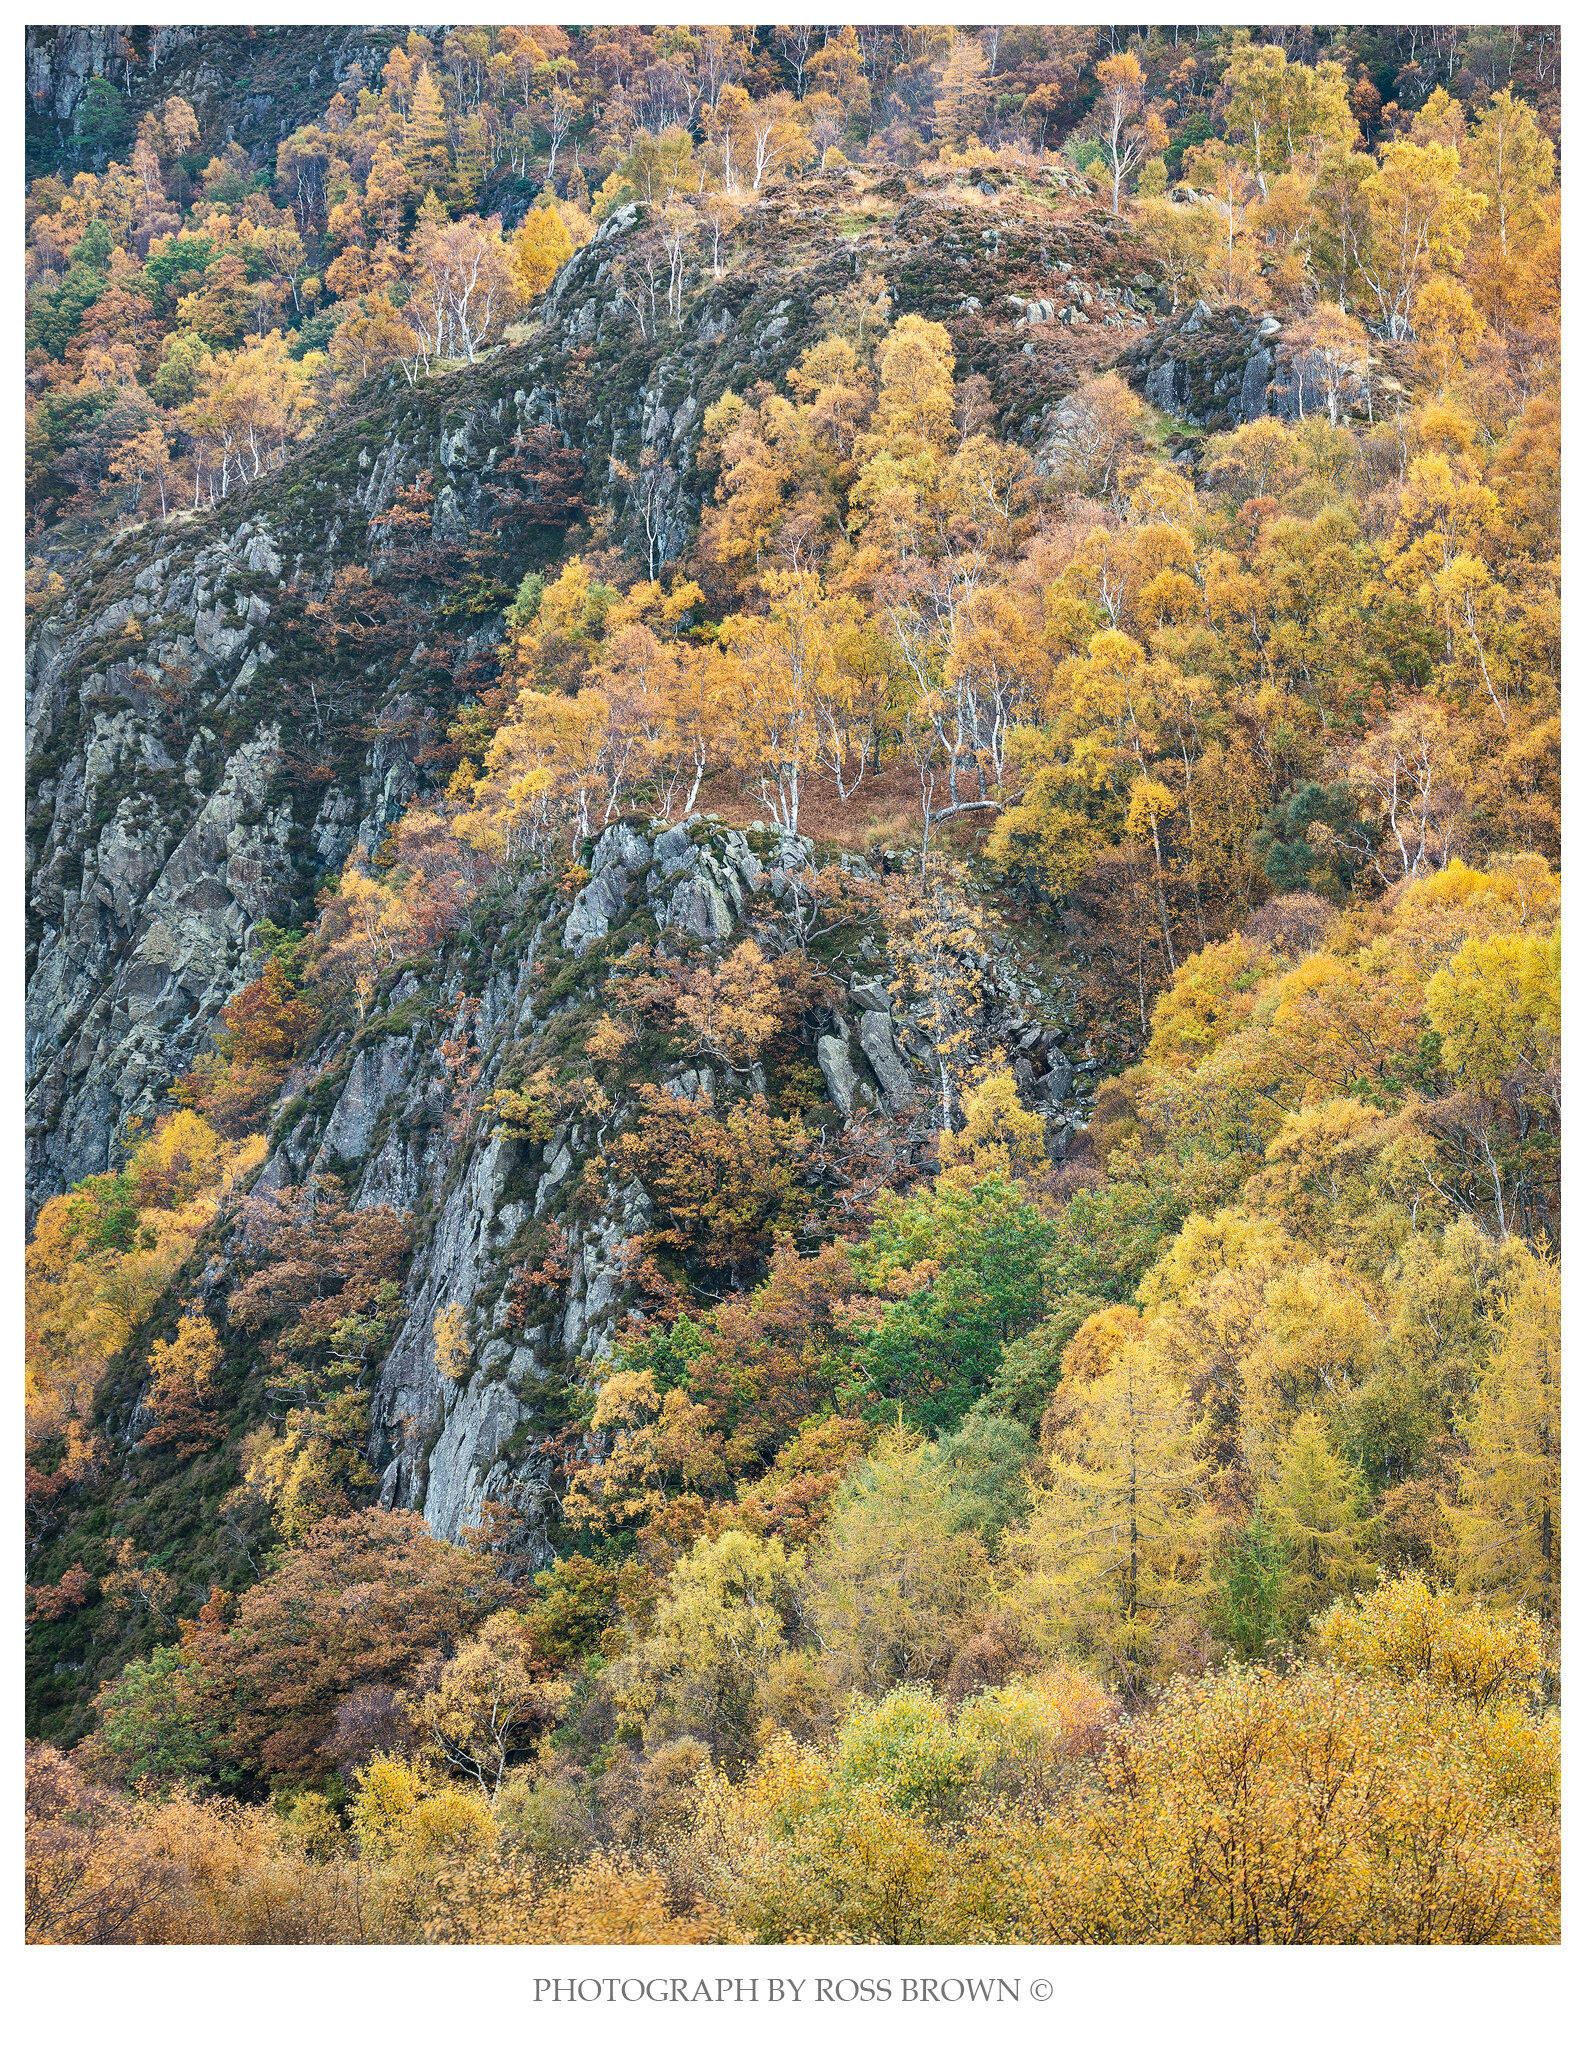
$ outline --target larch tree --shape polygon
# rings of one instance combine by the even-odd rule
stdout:
[[[1363,1488],[1358,1474],[1330,1446],[1321,1419],[1309,1413],[1296,1422],[1264,1497],[1262,1513],[1288,1554],[1291,1591],[1302,1616],[1321,1610],[1340,1594],[1361,1587],[1370,1576],[1363,1548]]]
[[[971,137],[979,135],[990,102],[989,63],[983,42],[976,33],[958,33],[954,38],[952,48],[940,79],[933,106],[933,123],[936,137],[943,146],[961,149]]]
[[[1196,1451],[1192,1417],[1181,1389],[1163,1369],[1145,1337],[1118,1342],[1106,1368],[1061,1393],[1063,1413],[1050,1456],[1050,1481],[1025,1528],[1010,1538],[1009,1551],[1020,1571],[1014,1605],[1049,1644],[1095,1660],[1126,1687],[1137,1688],[1174,1657],[1174,1632],[1194,1619],[1205,1540],[1200,1522],[1206,1474]]]
[[[1521,1281],[1504,1305],[1497,1344],[1480,1377],[1475,1398],[1459,1427],[1470,1453],[1454,1513],[1463,1585],[1473,1590],[1524,1600],[1554,1624],[1559,1617],[1561,1569],[1561,1283],[1558,1268],[1538,1259],[1528,1264]]]
[[[983,1541],[958,1523],[949,1473],[900,1428],[885,1435],[870,1458],[842,1489],[825,1540],[810,1566],[809,1601],[816,1628],[841,1684],[875,1697],[902,1683],[928,1681],[942,1675],[991,1602],[991,1577]]]
[[[555,206],[535,206],[528,211],[512,243],[513,260],[524,296],[531,299],[540,296],[573,252],[573,244],[560,212]]]

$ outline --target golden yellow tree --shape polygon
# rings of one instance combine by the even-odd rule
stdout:
[[[994,1173],[1013,1178],[1022,1169],[1038,1168],[1046,1162],[1043,1117],[1021,1106],[1017,1082],[999,1052],[987,1064],[976,1069],[958,1102],[965,1122],[962,1131],[944,1130],[937,1153],[942,1169],[938,1183],[947,1186],[969,1186]]]
[[[1207,1476],[1195,1449],[1193,1419],[1183,1393],[1144,1337],[1117,1344],[1107,1369],[1062,1391],[1062,1419],[1050,1459],[1050,1481],[1024,1530],[1009,1538],[1009,1551],[1018,1571],[1012,1602],[1045,1644],[1096,1662],[1113,1679],[1136,1688],[1173,1659],[1196,1623],[1204,1545],[1200,1511]]]
[[[1471,1589],[1525,1601],[1555,1625],[1559,1615],[1561,1536],[1561,1280],[1557,1267],[1534,1258],[1504,1306],[1497,1344],[1480,1377],[1474,1402],[1459,1426],[1471,1452],[1454,1513],[1463,1583]]]
[[[1111,182],[1111,211],[1119,213],[1123,182],[1130,172],[1148,157],[1158,154],[1167,146],[1167,131],[1159,113],[1146,102],[1144,74],[1137,56],[1127,50],[1102,60],[1096,67],[1097,99],[1096,105],[1102,154]]]
[[[1458,152],[1451,145],[1402,142],[1384,145],[1379,169],[1361,188],[1369,211],[1370,237],[1357,245],[1360,272],[1392,339],[1408,338],[1415,295],[1434,268],[1456,266],[1487,203],[1486,196],[1461,182]]]
[[[566,1685],[547,1678],[535,1655],[532,1634],[519,1613],[497,1612],[446,1663],[438,1684],[418,1698],[411,1712],[439,1761],[493,1798],[499,1792],[511,1762],[528,1756],[568,1695]]]
[[[532,207],[526,215],[512,243],[512,256],[524,298],[537,298],[551,283],[558,271],[574,252],[572,240],[559,210],[554,205]]]
[[[729,657],[730,710],[735,753],[757,778],[761,802],[783,829],[797,832],[803,786],[821,754],[820,704],[839,684],[832,608],[818,576],[812,573],[772,571],[762,579],[771,603],[765,618],[736,615],[725,623],[721,637]]]

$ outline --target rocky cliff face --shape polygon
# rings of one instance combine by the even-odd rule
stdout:
[[[1124,350],[1118,366],[1127,379],[1151,404],[1197,428],[1224,431],[1273,412],[1273,381],[1280,354],[1281,322],[1234,307],[1214,311],[1200,300],[1178,318]]]
[[[377,77],[392,43],[403,40],[406,30],[331,26],[71,25],[27,28],[25,56],[27,96],[26,136],[28,176],[99,165],[78,163],[72,149],[73,125],[89,79],[101,75],[125,98],[133,129],[144,112],[176,94],[194,107],[206,144],[233,141],[267,158],[277,143],[296,128],[315,119],[356,62],[366,77]]]
[[[451,1538],[476,1521],[487,1498],[523,1512],[534,1561],[547,1561],[557,1512],[547,1442],[567,1416],[569,1392],[609,1350],[635,1306],[626,1253],[654,1219],[647,1194],[636,1179],[594,1206],[583,1193],[585,1164],[602,1162],[633,1113],[630,1103],[558,1120],[539,1141],[508,1133],[468,1109],[533,1061],[553,1030],[582,1036],[600,1012],[606,964],[636,942],[669,930],[696,939],[709,958],[738,941],[751,906],[761,915],[815,853],[810,841],[769,831],[742,832],[706,818],[671,825],[630,818],[606,829],[592,847],[590,881],[568,905],[530,882],[500,894],[430,981],[409,973],[353,1036],[328,1043],[289,1085],[257,1191],[337,1173],[357,1207],[385,1203],[413,1214],[419,1236],[405,1290],[403,1323],[381,1370],[373,1408],[372,1457],[385,1503],[420,1509],[438,1534]],[[827,1007],[807,1014],[800,1035],[824,1079],[833,1131],[858,1110],[896,1118],[899,1134],[922,1141],[935,1121],[935,1059],[913,1016],[893,1002],[886,958],[869,936],[852,960],[836,964]],[[1060,1158],[1088,1114],[1092,1070],[1069,1060],[1065,984],[1005,951],[984,959],[985,1041],[1009,1051],[1028,1102],[1046,1118],[1050,1154]],[[545,1223],[556,1223],[566,1238],[566,1273],[526,1314],[511,1279]],[[671,1064],[654,1075],[672,1093],[719,1100],[767,1088],[762,1070],[737,1080],[706,1065]],[[465,1101],[441,1052],[461,998],[477,1004],[468,1034],[477,1058]],[[460,1379],[439,1369],[433,1331],[438,1313],[462,1308],[471,1362]],[[212,1259],[204,1284],[217,1295],[230,1283],[225,1252]]]
[[[27,655],[29,802],[28,1160],[32,1202],[116,1161],[128,1116],[152,1119],[242,979],[256,924],[301,918],[357,839],[372,845],[424,780],[421,756],[499,630],[499,609],[458,600],[466,569],[500,594],[557,552],[568,522],[593,509],[647,566],[673,560],[687,543],[708,485],[696,467],[705,408],[724,390],[782,377],[847,290],[883,291],[892,312],[915,311],[948,325],[964,368],[986,374],[1004,427],[1038,446],[1045,420],[1074,383],[1152,321],[1131,283],[1142,253],[1111,222],[1066,221],[1030,195],[949,184],[852,214],[845,172],[751,211],[724,275],[698,264],[676,324],[650,313],[641,329],[627,291],[646,260],[652,227],[642,207],[622,208],[567,268],[518,345],[412,390],[393,372],[284,467],[213,508],[82,551],[59,537],[48,548],[62,585],[33,628]],[[577,455],[584,500],[536,506],[534,480],[510,472],[515,443],[539,430]],[[320,607],[345,569],[369,573],[381,615],[336,632]],[[423,477],[428,546],[402,551],[381,519]],[[1045,318],[1054,276],[1077,323]],[[631,483],[648,451],[658,482],[642,502]]]
[[[215,1015],[246,974],[249,941],[260,920],[299,920],[358,839],[373,844],[421,785],[415,758],[455,706],[467,666],[499,632],[498,620],[447,607],[465,559],[506,587],[557,548],[570,512],[491,523],[497,466],[517,432],[556,420],[554,390],[525,390],[506,356],[467,377],[368,393],[370,409],[339,421],[288,467],[209,512],[126,534],[86,555],[55,545],[62,588],[31,634],[27,657],[30,968],[27,1031],[30,1194],[35,1201],[116,1159],[127,1116],[158,1113],[171,1079],[206,1042]],[[377,521],[416,476],[431,476],[431,547],[405,575]],[[316,608],[347,568],[373,573],[372,621],[329,619]]]
[[[294,459],[216,507],[88,547],[63,530],[47,543],[60,582],[35,619],[27,653],[29,802],[28,1159],[33,1202],[119,1160],[129,1117],[156,1118],[244,979],[260,922],[303,922],[357,841],[371,848],[426,781],[425,751],[489,663],[508,593],[597,520],[642,561],[674,559],[687,542],[709,483],[697,466],[704,410],[720,391],[779,379],[855,290],[946,322],[965,370],[986,374],[1004,427],[1039,447],[1044,420],[1076,381],[1150,324],[1137,249],[1107,223],[1067,223],[1036,198],[949,186],[848,215],[853,193],[841,172],[749,214],[733,264],[691,273],[680,322],[637,321],[626,288],[644,262],[651,226],[642,207],[619,211],[561,276],[536,321],[488,359],[409,388],[399,375],[373,382]],[[260,1186],[286,1187],[334,1171],[355,1203],[407,1209],[417,1232],[399,1330],[374,1395],[371,1455],[387,1502],[417,1507],[447,1536],[476,1521],[487,1497],[517,1504],[543,1557],[555,1515],[549,1442],[570,1417],[570,1393],[614,1340],[633,1304],[624,1255],[652,1218],[637,1182],[591,1202],[585,1172],[620,1131],[620,1109],[564,1118],[539,1142],[494,1127],[476,1102],[520,1076],[552,1031],[586,1032],[599,1012],[606,963],[635,939],[670,929],[717,953],[813,849],[776,833],[629,818],[585,850],[591,879],[570,904],[530,881],[491,897],[424,976],[410,972],[352,1034],[321,1044],[282,1100]],[[867,1111],[922,1139],[934,1117],[935,1077],[927,1041],[887,992],[892,975],[873,933],[801,1030],[832,1132]],[[987,1041],[1002,1044],[1058,1158],[1087,1113],[1091,1078],[1068,1030],[1074,989],[996,951],[986,957]],[[567,1267],[531,1314],[510,1289],[529,1237],[553,1220],[566,1235]],[[464,1308],[470,1361],[459,1378],[437,1368],[435,1314]],[[468,1105],[441,1050],[463,999],[478,1074]],[[697,1067],[653,1075],[683,1095],[766,1087]],[[196,1281],[219,1310],[235,1272],[220,1240]],[[648,449],[663,472],[648,520],[627,479]]]
[[[1119,356],[1119,372],[1155,407],[1201,431],[1226,431],[1262,417],[1275,416],[1291,424],[1330,410],[1320,366],[1311,351],[1275,317],[1233,306],[1215,310],[1199,300],[1191,308],[1130,343]],[[1369,414],[1372,387],[1363,373],[1351,373],[1334,383],[1333,401],[1341,417]],[[1399,385],[1377,377],[1376,390],[1399,390]]]

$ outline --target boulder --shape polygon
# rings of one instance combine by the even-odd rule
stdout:
[[[817,1040],[817,1061],[826,1080],[828,1093],[833,1103],[846,1118],[851,1112],[858,1081],[851,1062],[845,1037],[838,1035],[824,1035]]]
[[[1053,1051],[1049,1056],[1047,1072],[1037,1084],[1039,1089],[1051,1103],[1056,1104],[1062,1101],[1068,1096],[1073,1084],[1074,1070],[1068,1059],[1060,1051]]]
[[[619,919],[626,905],[632,876],[650,862],[651,844],[627,824],[617,824],[602,833],[593,856],[590,881],[573,902],[564,927],[563,942],[566,949],[580,955],[608,932],[613,921]]]
[[[885,1097],[889,1110],[896,1113],[912,1109],[916,1103],[916,1092],[907,1069],[897,1051],[891,1023],[887,1015],[873,1009],[866,1009],[860,1020],[860,1044]]]

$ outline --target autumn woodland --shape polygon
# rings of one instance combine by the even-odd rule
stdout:
[[[30,974],[26,1378],[27,1938],[47,1944],[1552,1943],[1560,1935],[1560,38],[1556,28],[864,26],[29,29],[25,271]]]

